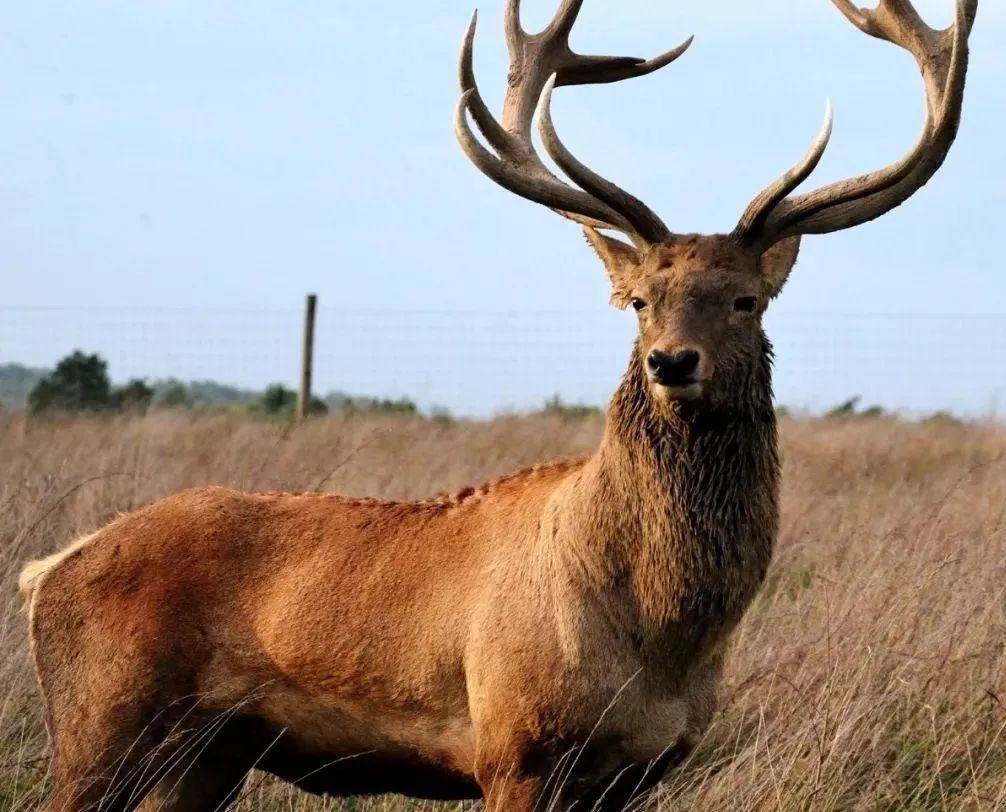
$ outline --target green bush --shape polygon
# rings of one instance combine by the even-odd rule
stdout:
[[[857,395],[839,404],[826,412],[825,417],[831,419],[851,418],[855,417],[864,418],[877,418],[885,416],[885,412],[882,407],[875,405],[867,407],[863,409],[858,408],[861,398]]]
[[[937,411],[924,417],[921,422],[925,424],[935,425],[958,426],[964,425],[964,421],[950,413],[946,411]]]
[[[261,413],[267,415],[278,415],[288,411],[292,412],[296,405],[298,395],[293,391],[288,389],[281,384],[269,385],[260,398],[257,405]]]
[[[250,405],[249,412],[253,415],[270,418],[292,418],[297,404],[298,394],[279,383],[268,386],[259,398]],[[313,414],[323,414],[327,412],[328,408],[325,402],[316,397],[312,397],[309,412]]]
[[[154,390],[141,379],[131,379],[127,384],[113,390],[110,398],[109,405],[120,410],[145,412],[149,408],[154,396]]]
[[[567,403],[557,394],[545,401],[542,411],[545,414],[554,415],[566,418],[574,418],[596,417],[602,415],[603,411],[599,407],[582,404],[571,404]]]
[[[157,396],[155,401],[157,406],[165,408],[173,408],[186,409],[192,407],[192,400],[188,388],[183,384],[179,382],[174,382],[167,385]]]
[[[28,405],[31,412],[37,414],[52,411],[81,412],[95,412],[110,408],[112,391],[107,371],[107,363],[96,354],[87,355],[77,349],[59,362],[53,372],[43,378],[33,387],[28,397]]]
[[[361,396],[352,396],[338,391],[328,393],[324,400],[332,411],[355,412],[391,412],[405,414],[418,414],[419,410],[417,404],[409,398],[400,398],[392,399]]]

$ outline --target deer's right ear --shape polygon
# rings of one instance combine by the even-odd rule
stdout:
[[[612,286],[611,304],[621,309],[627,307],[630,301],[634,282],[640,266],[641,258],[636,248],[619,240],[605,236],[594,228],[586,227],[584,231],[589,243],[594,249],[604,264],[611,280]]]

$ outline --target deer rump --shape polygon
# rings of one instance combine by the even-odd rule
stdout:
[[[470,771],[475,758],[462,665],[474,607],[482,597],[473,572],[489,563],[468,526],[479,514],[449,500],[411,505],[312,495],[248,495],[220,489],[186,491],[121,519],[55,557],[27,569],[21,584],[29,599],[32,642],[58,769],[107,752],[105,772],[115,776],[103,793],[143,795],[128,775],[133,770],[152,786],[177,780],[178,768],[208,761],[223,766],[233,785],[254,765],[310,791],[342,795],[393,792],[428,798],[475,798],[481,793]],[[130,752],[151,763],[143,767],[118,767],[132,760]]]

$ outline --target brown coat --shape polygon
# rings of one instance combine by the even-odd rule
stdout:
[[[679,758],[710,720],[723,644],[765,574],[775,533],[777,466],[766,353],[760,366],[758,396],[708,410],[678,409],[672,421],[654,413],[637,359],[614,399],[603,444],[592,458],[536,467],[454,496],[411,505],[320,494],[244,494],[220,488],[191,489],[119,519],[65,554],[26,570],[33,647],[55,746],[56,808],[75,809],[112,792],[158,747],[146,777],[167,774],[153,797],[175,801],[175,808],[213,808],[254,764],[314,791],[347,794],[391,791],[436,798],[488,796],[497,810],[531,809],[538,795],[554,792],[570,799],[610,782],[623,768]],[[213,740],[180,783],[170,760],[208,729]],[[548,784],[553,770],[563,774],[561,791]]]

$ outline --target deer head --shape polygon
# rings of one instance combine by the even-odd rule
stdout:
[[[580,55],[571,50],[568,39],[583,0],[564,0],[552,21],[538,34],[528,34],[520,24],[519,0],[508,0],[504,22],[510,65],[502,118],[498,121],[483,102],[474,77],[472,57],[476,20],[473,16],[462,45],[459,71],[462,95],[455,113],[455,132],[470,161],[499,185],[579,223],[611,276],[613,305],[636,309],[639,319],[638,351],[652,394],[662,403],[698,399],[731,389],[768,350],[760,324],[768,303],[780,292],[797,258],[801,236],[842,230],[874,219],[903,203],[928,181],[944,161],[958,130],[968,59],[968,40],[979,0],[956,0],[956,20],[947,30],[934,30],[923,22],[909,0],[882,0],[875,10],[861,10],[848,0],[831,0],[849,21],[866,33],[908,50],[920,66],[926,95],[926,117],[920,138],[903,159],[878,171],[800,194],[793,194],[818,165],[831,135],[832,113],[829,103],[822,130],[803,159],[753,199],[730,234],[684,235],[673,233],[644,203],[582,164],[558,138],[549,107],[555,86],[614,82],[650,73],[673,62],[690,47],[692,39],[653,59]],[[571,183],[561,180],[537,155],[530,136],[535,117],[546,152]],[[469,125],[470,115],[490,148],[478,141]],[[620,232],[629,242],[604,234],[601,230]]]

